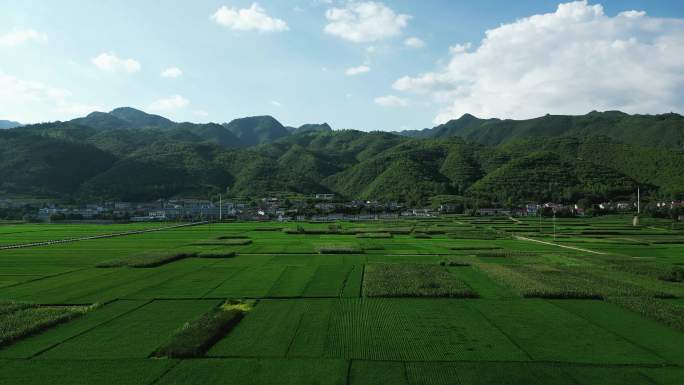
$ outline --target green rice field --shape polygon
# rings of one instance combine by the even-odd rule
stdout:
[[[0,245],[28,246],[0,250],[0,384],[99,384],[184,384],[457,385],[480,384],[515,385],[675,385],[684,383],[684,230],[667,221],[643,218],[641,226],[633,227],[628,217],[562,219],[462,217],[458,216],[410,220],[324,223],[233,222],[204,224],[142,232],[170,225],[164,224],[92,225],[0,224]],[[128,232],[121,236],[79,240],[75,239]],[[69,243],[40,243],[68,239]]]

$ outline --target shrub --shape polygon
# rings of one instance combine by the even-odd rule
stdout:
[[[240,321],[245,313],[241,310],[237,309],[226,309],[222,307],[217,307],[206,313],[195,320],[187,323],[177,332],[172,337],[167,343],[156,350],[152,355],[156,357],[184,358],[201,357],[204,353],[233,329]]]
[[[360,254],[365,251],[359,249],[352,246],[344,245],[325,245],[323,246],[318,246],[317,250],[319,254]]]
[[[221,251],[212,250],[208,251],[203,251],[198,253],[197,256],[199,258],[231,258],[237,256],[236,252],[232,251]]]

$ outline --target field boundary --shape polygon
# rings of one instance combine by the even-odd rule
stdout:
[[[111,238],[123,236],[141,234],[173,229],[207,224],[210,222],[203,221],[205,222],[196,222],[150,229],[137,230],[133,230],[116,233],[74,238],[47,241],[35,242],[3,246],[0,246],[0,250],[7,250],[32,247],[47,246],[56,244],[71,243],[80,241],[100,239]]]
[[[543,244],[551,246],[555,246],[572,250],[591,253],[601,255],[607,255],[606,253],[587,249],[580,248],[572,246],[562,245],[556,243],[544,241],[539,240],[531,238],[519,236],[514,236],[515,239]]]
[[[82,331],[63,340],[49,346],[35,353],[28,358],[32,359],[50,350],[51,350],[64,343],[79,337],[93,330],[124,316],[133,312],[147,305],[153,301],[151,300],[149,301],[143,301],[140,305],[126,311],[112,318],[92,326]],[[102,307],[109,305],[121,299],[115,299],[104,304]],[[92,311],[97,311],[97,308]]]

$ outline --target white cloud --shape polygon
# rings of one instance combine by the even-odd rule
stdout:
[[[353,76],[369,72],[372,69],[366,65],[360,65],[362,66],[353,67],[346,69],[345,74],[348,76]]]
[[[525,118],[543,115],[547,113],[582,114],[594,110],[618,109],[631,113],[654,113],[684,110],[684,19],[668,19],[649,17],[642,12],[628,11],[612,17],[605,14],[601,5],[590,5],[584,0],[559,5],[554,13],[535,15],[489,30],[478,47],[472,51],[468,45],[452,46],[448,64],[436,71],[399,79],[393,84],[396,90],[428,94],[443,106],[435,118],[435,124],[469,113],[484,117]]]
[[[185,107],[189,105],[190,101],[182,96],[178,95],[174,95],[167,98],[157,100],[151,103],[148,108],[153,111],[166,111],[180,109]]]
[[[38,81],[20,79],[0,72],[0,118],[14,120],[26,123],[54,120],[65,120],[84,115],[93,111],[103,109],[99,106],[82,103],[73,100],[71,91],[61,88],[51,86]]]
[[[278,102],[279,101],[272,100],[272,101],[268,102],[272,105],[276,107],[282,107],[282,103]]]
[[[407,99],[399,97],[395,95],[387,95],[385,96],[376,97],[374,100],[375,103],[383,107],[406,107],[409,105],[409,101]]]
[[[407,38],[404,42],[404,45],[411,48],[422,48],[425,46],[425,42],[421,39],[416,37],[409,37],[411,38]]]
[[[7,46],[11,47],[20,45],[30,41],[41,42],[47,42],[47,36],[32,29],[25,29],[23,30],[16,30],[5,34],[0,36],[0,46]]]
[[[210,18],[219,24],[233,30],[244,31],[275,32],[280,32],[289,30],[287,23],[283,20],[271,17],[266,12],[258,3],[254,3],[248,8],[240,9],[221,6]]]
[[[402,29],[406,27],[411,16],[402,14],[397,14],[393,10],[382,3],[370,1],[364,2],[352,2],[346,4],[344,8],[331,8],[326,11],[326,16],[328,23],[325,27],[324,31],[329,34],[354,42],[359,43],[374,42],[393,37],[401,34]]]
[[[171,67],[164,69],[160,74],[161,77],[170,78],[175,78],[179,77],[183,75],[183,71],[177,67]]]
[[[192,113],[200,117],[208,117],[210,113],[204,110],[193,110]]]
[[[103,53],[91,59],[94,65],[101,70],[108,72],[115,72],[134,73],[140,71],[141,67],[140,63],[133,59],[122,59],[112,53]]]

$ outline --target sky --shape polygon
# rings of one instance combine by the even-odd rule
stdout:
[[[329,122],[335,129],[386,130],[422,129],[471,113],[479,117],[524,119],[549,114],[582,114],[595,110],[621,110],[631,113],[684,112],[684,8],[679,0],[610,0],[565,2],[541,0],[494,1],[416,0],[353,1],[335,0],[166,0],[162,2],[123,0],[0,1],[0,118],[27,123],[71,119],[96,111],[108,111],[119,106],[131,106],[178,121],[225,122],[244,116],[272,115],[286,125]]]

